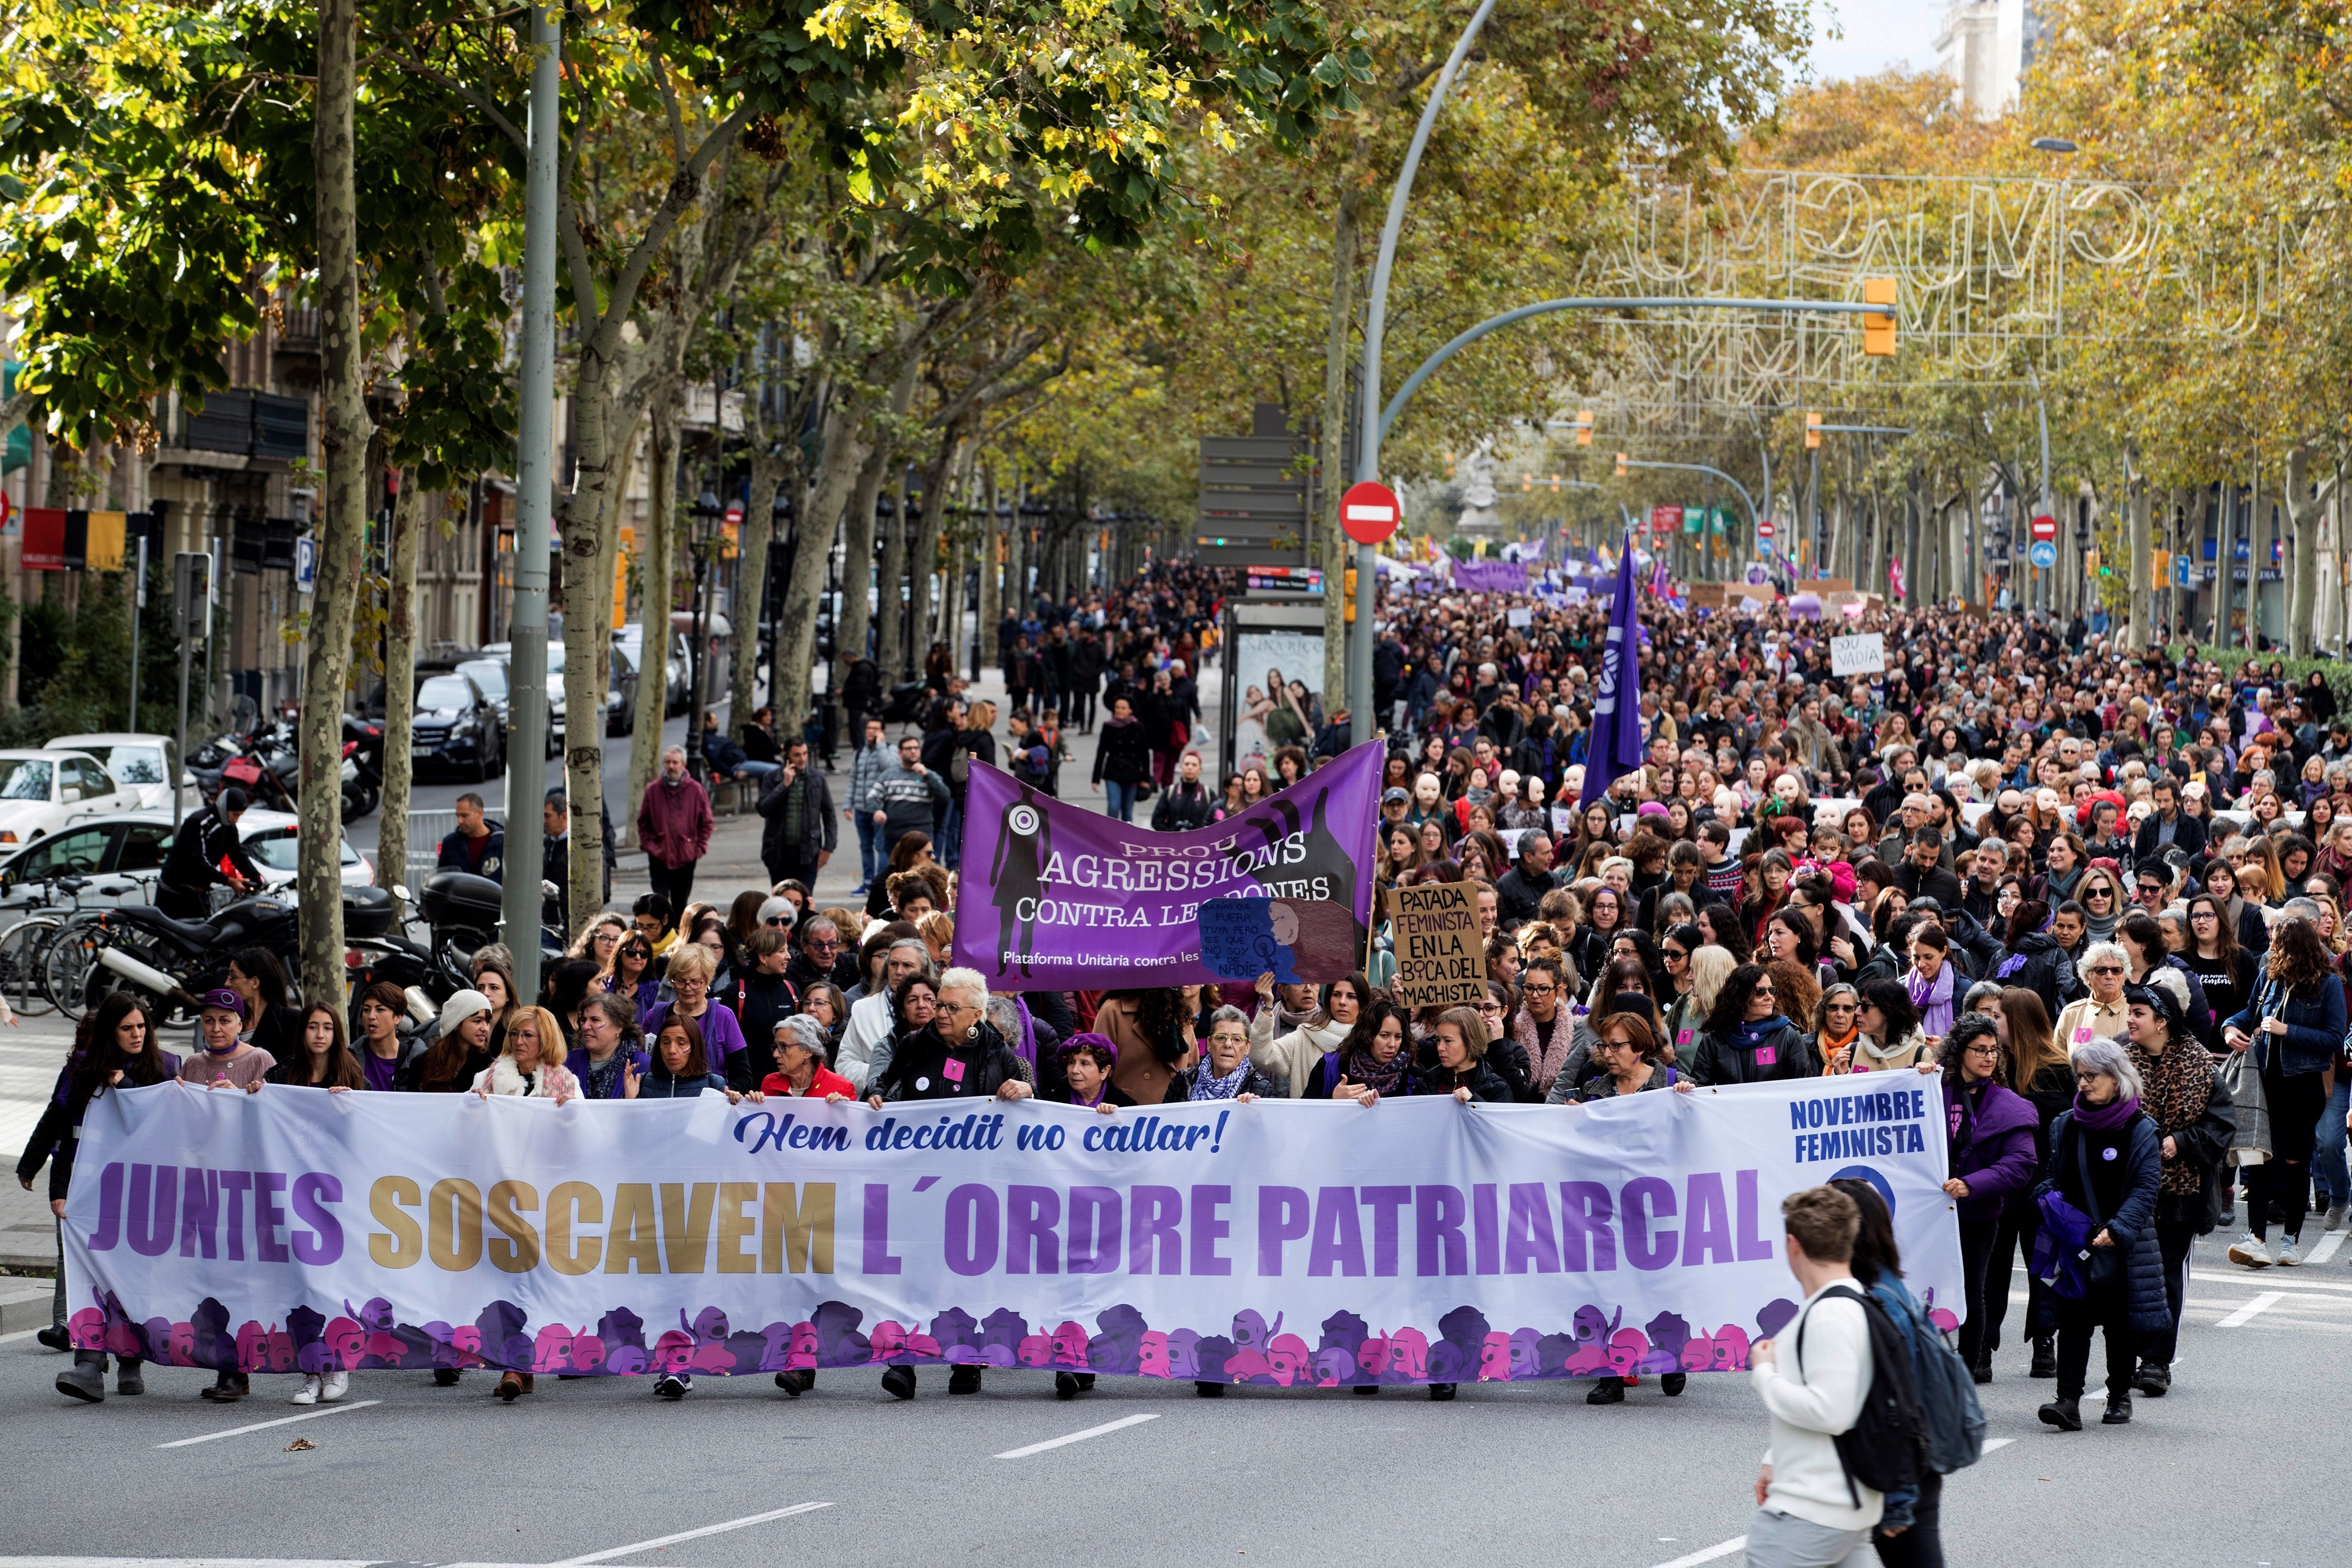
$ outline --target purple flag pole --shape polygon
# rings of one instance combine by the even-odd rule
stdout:
[[[1592,739],[1587,757],[1579,810],[1602,798],[1617,779],[1641,767],[1643,757],[1636,652],[1639,637],[1633,548],[1630,533],[1620,554],[1613,607],[1596,687]]]

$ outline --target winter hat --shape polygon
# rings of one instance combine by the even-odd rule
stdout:
[[[476,1013],[492,1011],[492,1005],[487,996],[477,990],[467,988],[457,991],[444,1003],[439,1017],[436,1038],[446,1037],[458,1025]]]

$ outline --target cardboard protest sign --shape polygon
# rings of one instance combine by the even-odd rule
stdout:
[[[1409,1008],[1463,1005],[1475,1006],[1486,997],[1486,967],[1474,886],[1466,882],[1395,888],[1387,893],[1401,999]]]

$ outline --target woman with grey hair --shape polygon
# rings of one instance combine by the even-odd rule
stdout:
[[[863,1092],[869,1082],[877,1082],[887,1071],[893,1050],[894,1029],[893,993],[908,977],[917,975],[930,977],[934,972],[928,947],[918,936],[909,936],[892,942],[884,954],[881,984],[852,1006],[834,1066]]]
[[[2124,947],[2113,939],[2090,942],[2077,961],[2077,972],[2088,988],[2086,994],[2065,1005],[2059,1014],[2053,1030],[2058,1040],[2071,1051],[2095,1039],[2116,1040],[2124,1035],[2128,1017],[2123,991],[2130,970],[2130,956]]]
[[[1224,1100],[1249,1103],[1260,1098],[1289,1098],[1289,1084],[1257,1069],[1251,1061],[1248,1016],[1236,1008],[1222,1005],[1211,1014],[1209,1037],[1203,1043],[1203,1058],[1198,1064],[1171,1077],[1162,1103],[1173,1103],[1202,1101]]]
[[[2155,1124],[2141,1110],[2143,1080],[2124,1044],[2095,1035],[2072,1047],[2078,1090],[2074,1103],[2051,1126],[2049,1154],[2034,1195],[2042,1217],[2042,1244],[2036,1246],[2037,1271],[2047,1246],[2058,1271],[2042,1333],[2055,1329],[2058,1341],[2056,1398],[2040,1407],[2039,1419],[2060,1430],[2079,1432],[2091,1335],[2095,1328],[2105,1336],[2107,1392],[2104,1425],[2129,1423],[2141,1336],[2161,1334],[2170,1321],[2155,1219],[2162,1162],[2161,1141]]]

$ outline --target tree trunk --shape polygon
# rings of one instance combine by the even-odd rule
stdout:
[[[393,513],[389,540],[390,587],[386,634],[383,780],[380,809],[376,886],[389,888],[404,883],[408,845],[408,818],[413,774],[412,752],[405,737],[412,732],[415,692],[415,588],[420,537],[425,526],[423,489],[411,468]]]
[[[895,449],[886,441],[869,449],[858,468],[843,521],[843,605],[835,636],[836,648],[830,688],[836,696],[845,689],[850,664],[866,652],[866,632],[875,618],[871,576],[880,489],[894,460]],[[910,366],[893,392],[893,411],[903,415],[910,402],[915,375]],[[857,733],[845,736],[851,750],[863,744],[862,720]],[[890,674],[877,663],[886,689]],[[810,524],[806,512],[801,520],[804,530]],[[882,585],[887,595],[887,576]]]
[[[2210,644],[2216,650],[2228,647],[2229,614],[2233,588],[2234,518],[2226,482],[2216,486],[2212,502],[2216,539],[2214,593]]]
[[[905,644],[907,641],[902,591],[908,569],[908,489],[903,464],[894,456],[889,465],[897,469],[893,512],[883,528],[883,544],[876,583],[877,664],[884,690],[905,678]]]
[[[2309,473],[2311,454],[2307,445],[2298,444],[2288,451],[2284,491],[2294,538],[2289,618],[2291,656],[2299,660],[2312,657],[2317,612],[2319,536],[2325,517],[2335,499],[2339,475],[2315,485]]]
[[[562,776],[570,810],[567,928],[583,930],[604,905],[603,757],[604,699],[610,688],[612,558],[616,548],[622,483],[629,466],[621,449],[634,437],[638,411],[622,405],[618,369],[584,356],[572,403],[576,477],[573,494],[559,516],[566,718]],[[509,801],[509,836],[520,832],[527,843],[530,801]],[[520,865],[527,875],[533,864],[526,854]]]
[[[730,692],[730,724],[739,737],[755,711],[755,683],[761,615],[764,607],[773,523],[773,498],[784,480],[792,460],[787,450],[771,450],[768,441],[752,444],[750,494],[742,536],[735,609]],[[778,737],[799,734],[804,714],[782,716]],[[773,665],[772,661],[770,686],[773,691]]]
[[[909,650],[910,679],[922,674],[936,628],[933,623],[932,578],[940,569],[940,546],[950,494],[950,476],[961,446],[965,425],[961,419],[952,422],[940,433],[940,443],[921,476],[922,512],[919,527],[913,530],[906,570],[909,589],[908,632]]]
[[[993,463],[982,465],[982,501],[986,519],[979,533],[980,591],[976,630],[980,640],[983,664],[992,653],[991,641],[1002,618],[1003,563],[999,554],[1003,542],[998,521],[999,496]]]
[[[2125,453],[2126,478],[2126,514],[2129,543],[2126,650],[2135,653],[2146,652],[2152,641],[2153,604],[2151,580],[2153,548],[2152,490],[2139,466],[2137,444],[2127,443]]]
[[[1341,191],[1332,229],[1332,283],[1327,319],[1326,374],[1321,408],[1319,468],[1322,487],[1324,649],[1323,691],[1333,694],[1346,690],[1345,639],[1346,635],[1345,571],[1354,550],[1340,524],[1340,497],[1355,478],[1345,465],[1348,418],[1347,379],[1353,318],[1353,293],[1357,269],[1359,192],[1351,185]],[[1359,741],[1375,732],[1370,716],[1364,716],[1353,733]],[[1326,707],[1342,706],[1332,700]]]
[[[1029,602],[1028,586],[1029,555],[1026,517],[1022,514],[1027,497],[1025,470],[1016,466],[1012,491],[1012,513],[1007,532],[1006,605],[1016,620],[1025,620]]]
[[[632,737],[628,791],[620,829],[625,841],[634,842],[636,808],[657,769],[667,714],[668,658],[672,642],[670,617],[677,538],[675,527],[680,416],[676,383],[666,382],[656,388],[651,400],[648,464],[650,502],[648,522],[639,552],[641,648],[645,668],[640,675],[640,720]],[[654,715],[648,723],[644,708],[647,681],[654,683]]]
[[[373,430],[364,398],[354,162],[356,0],[320,0],[319,71],[313,114],[322,386],[321,444],[324,465],[319,580],[308,636],[301,718],[297,893],[300,909],[301,979],[305,997],[341,1008],[345,999],[340,855],[341,730],[365,527],[367,456]]]
[[[823,421],[821,455],[807,505],[801,517],[799,538],[779,618],[779,630],[773,659],[772,702],[781,713],[805,716],[810,701],[816,610],[828,555],[842,524],[845,504],[869,452],[862,438],[869,409],[862,399],[843,394],[835,398]]]

